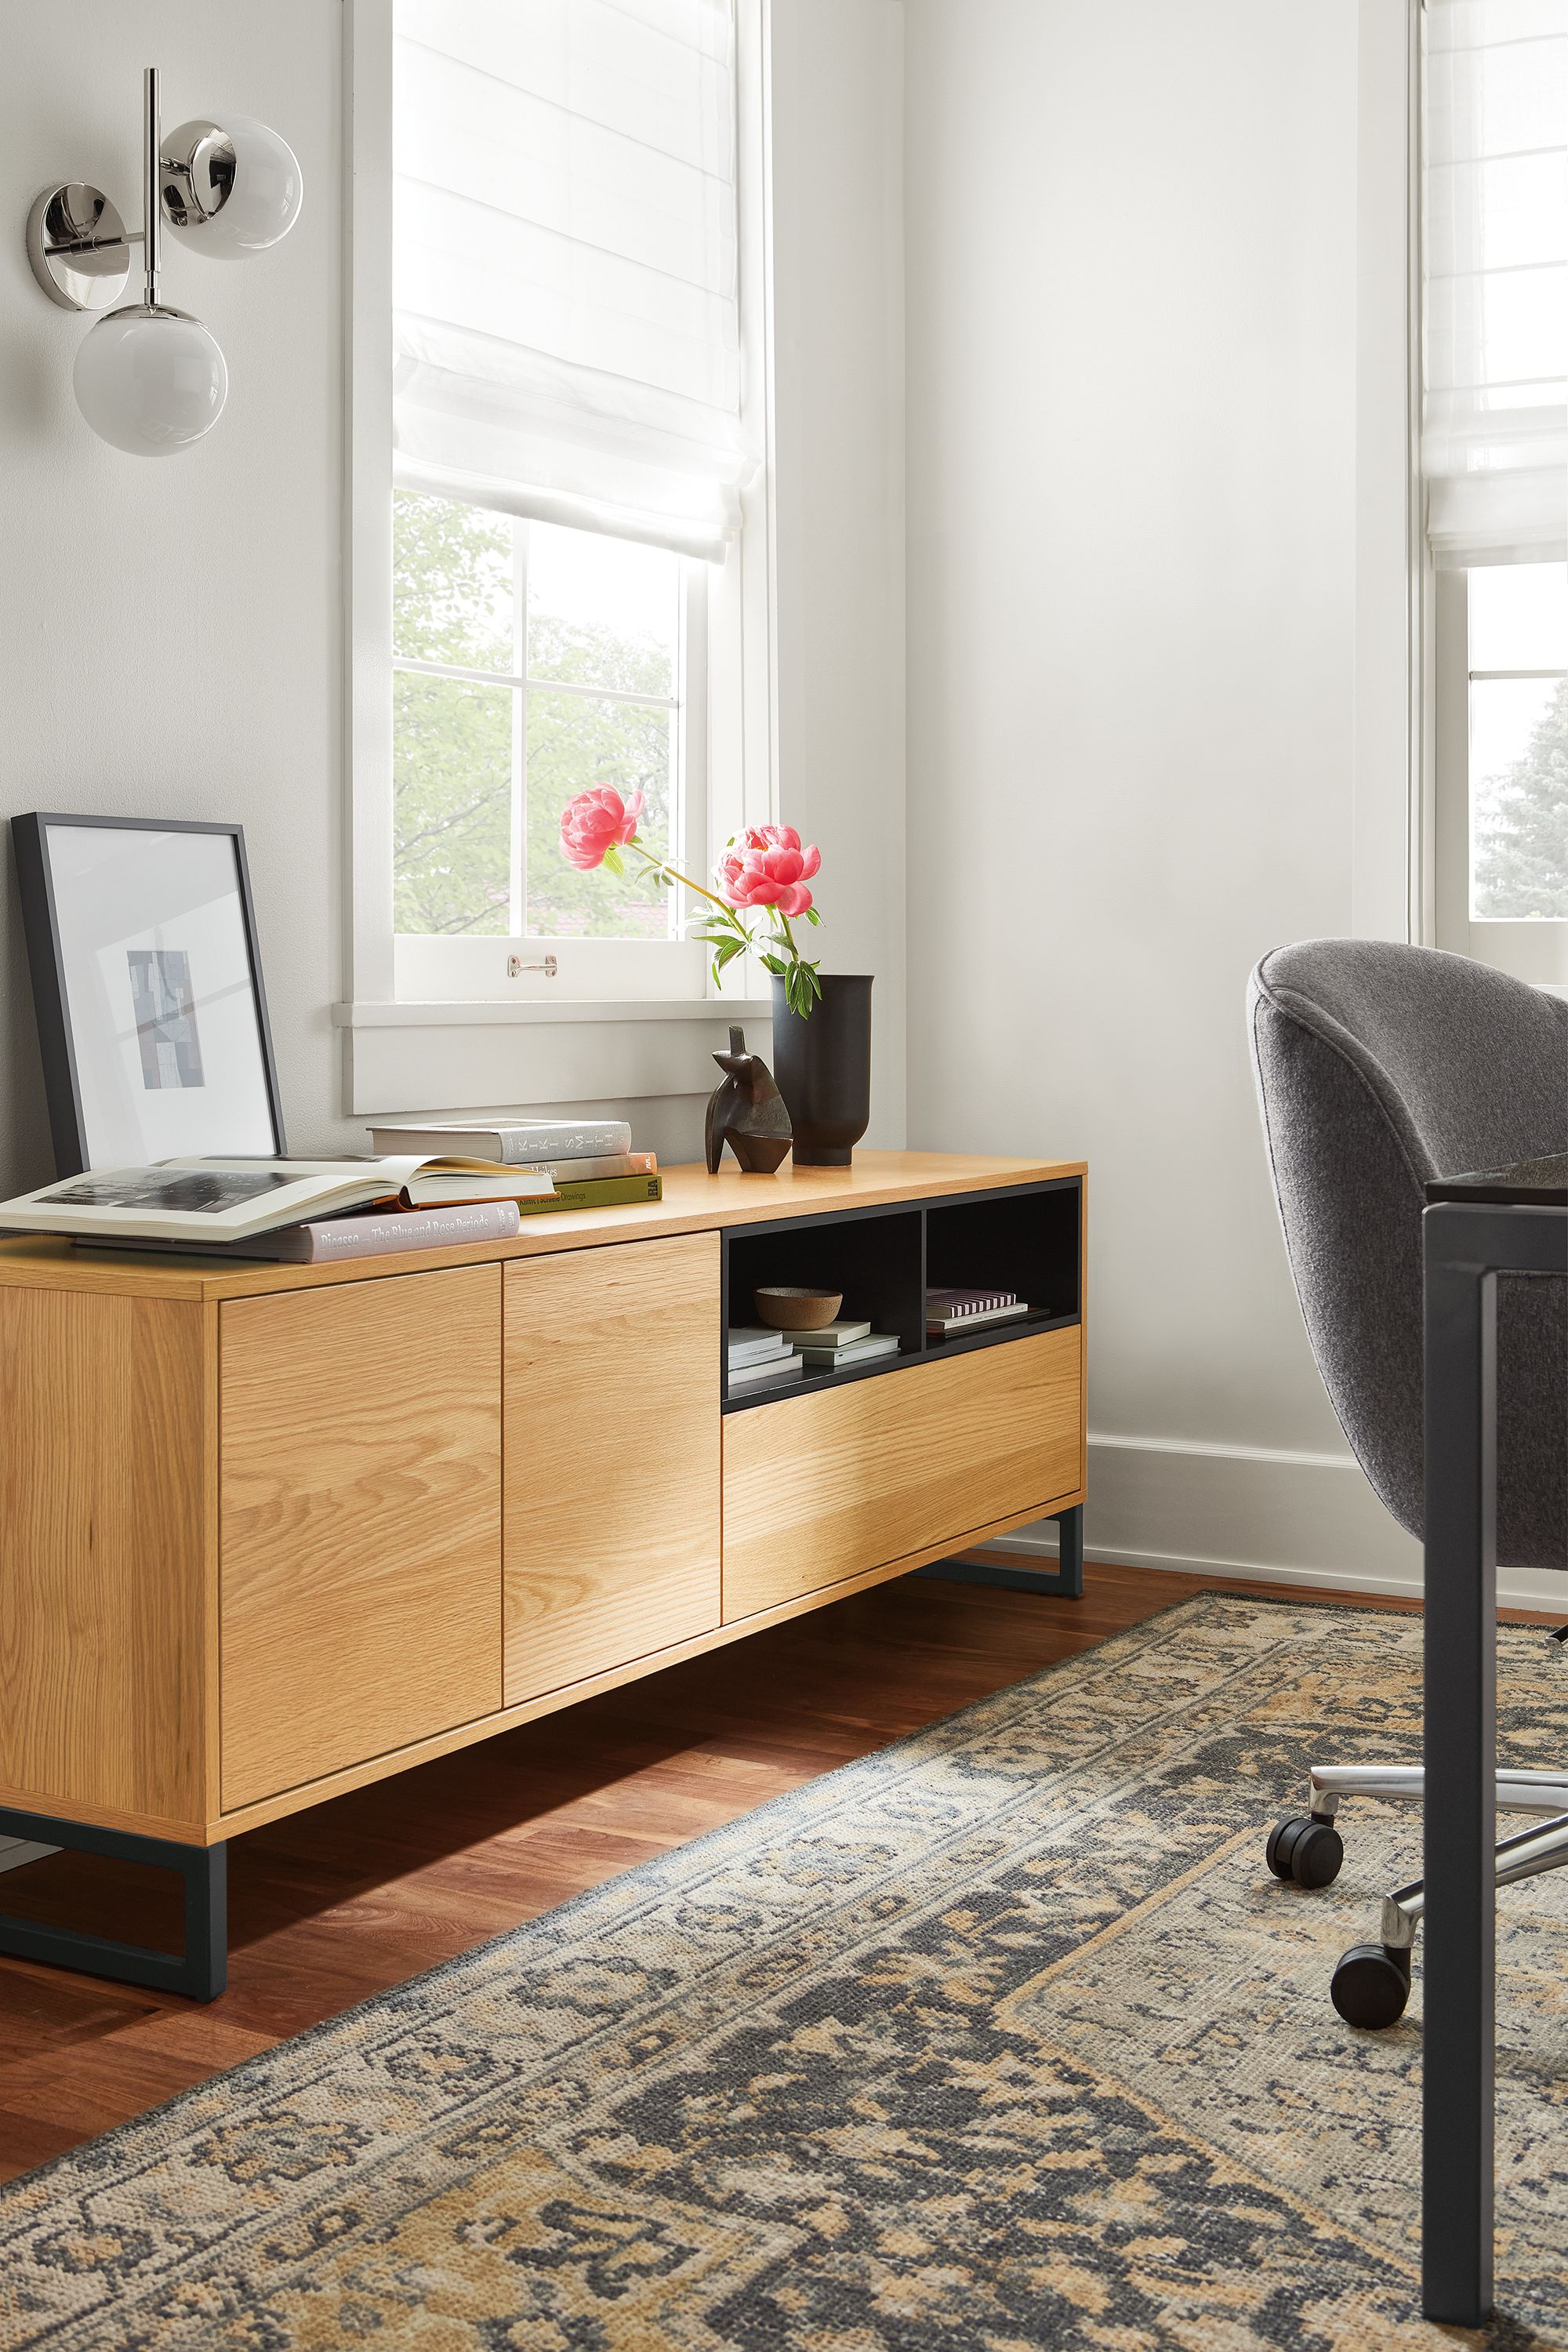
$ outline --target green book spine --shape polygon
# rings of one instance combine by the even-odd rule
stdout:
[[[662,1198],[662,1178],[656,1174],[557,1182],[556,1198],[523,1199],[517,1203],[521,1215],[657,1202]]]

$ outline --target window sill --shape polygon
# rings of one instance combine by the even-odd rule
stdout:
[[[333,1005],[332,1023],[345,1034],[347,1101],[350,1114],[375,1116],[708,1093],[716,1081],[711,1054],[724,1045],[729,1024],[760,1024],[772,1019],[769,1000],[738,998],[676,1001],[603,1000],[357,1003]]]
[[[737,1021],[772,1019],[771,1002],[760,999],[645,1000],[563,999],[552,1002],[481,999],[467,1001],[336,1003],[332,1008],[333,1025],[349,1030],[375,1029],[385,1030],[624,1022]]]

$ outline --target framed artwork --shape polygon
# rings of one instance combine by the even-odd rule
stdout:
[[[286,1148],[241,825],[231,824],[110,818],[34,812],[11,820],[58,1176],[193,1155],[285,1157]]]

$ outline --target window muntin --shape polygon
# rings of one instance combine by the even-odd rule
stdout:
[[[394,929],[402,936],[668,942],[681,936],[675,894],[601,871],[580,875],[560,855],[560,812],[572,793],[600,782],[644,797],[638,829],[652,846],[679,855],[694,714],[685,690],[689,560],[662,549],[521,519],[445,499],[395,492],[394,752]]]

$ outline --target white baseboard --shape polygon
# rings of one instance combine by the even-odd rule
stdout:
[[[1084,1552],[1088,1560],[1398,1596],[1419,1596],[1422,1587],[1421,1547],[1387,1514],[1352,1457],[1090,1435]],[[1549,1571],[1499,1569],[1499,1598],[1506,1606],[1568,1611],[1568,1580]],[[1055,1524],[1047,1521],[1008,1536],[987,1549],[1054,1555],[1058,1549]]]

